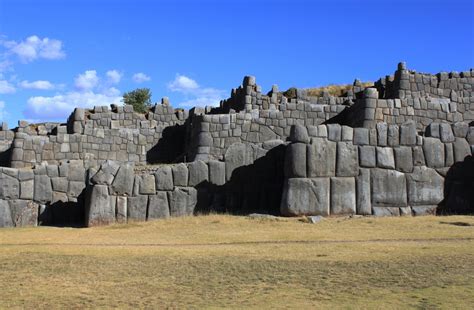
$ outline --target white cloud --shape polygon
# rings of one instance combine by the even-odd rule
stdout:
[[[0,80],[0,94],[8,94],[13,93],[17,90],[16,89],[12,84],[5,80]]]
[[[62,120],[69,116],[75,107],[91,108],[94,106],[100,105],[121,104],[122,97],[118,95],[120,92],[113,88],[112,92],[108,93],[96,93],[91,91],[79,92],[70,92],[49,97],[40,96],[28,98],[27,108],[24,112],[24,115],[29,118],[45,120],[53,120],[57,119]]]
[[[110,70],[106,73],[108,80],[108,82],[112,84],[117,84],[120,82],[123,75],[123,74],[116,70]]]
[[[103,94],[110,97],[119,96],[121,95],[121,91],[114,87],[109,87],[111,88],[107,88],[102,91]]]
[[[173,91],[178,91],[182,92],[195,90],[199,88],[199,87],[198,83],[194,80],[188,77],[183,75],[177,74],[174,81],[168,83],[168,88]]]
[[[132,78],[134,82],[139,83],[140,83],[152,80],[151,79],[151,78],[145,74],[140,72],[141,73],[135,73]]]
[[[191,108],[197,106],[218,106],[220,102],[224,96],[225,92],[221,90],[213,88],[203,88],[194,80],[184,75],[177,74],[173,81],[169,82],[167,86],[169,90],[183,94],[185,98],[178,106],[184,108]]]
[[[50,90],[55,88],[55,87],[51,82],[44,80],[39,80],[30,82],[27,80],[25,80],[19,83],[20,87],[27,89],[47,90]]]
[[[75,79],[75,86],[77,89],[85,91],[90,90],[97,86],[99,82],[99,79],[95,70],[88,70],[83,73],[84,74],[79,74]]]
[[[0,120],[4,120],[5,114],[6,114],[4,110],[5,110],[5,103],[4,101],[0,101]]]
[[[0,61],[0,73],[3,72],[10,70],[12,67],[12,62],[8,60],[4,60]]]
[[[43,58],[44,59],[60,59],[65,57],[65,53],[62,48],[62,42],[59,40],[47,38],[41,38],[35,35],[33,35],[20,42],[12,41],[3,41],[2,43],[5,48],[7,48],[8,52],[15,55],[19,58],[21,62],[26,63],[31,62],[37,59]]]

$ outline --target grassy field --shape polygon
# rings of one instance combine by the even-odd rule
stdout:
[[[221,215],[212,215],[85,229],[43,227],[0,230],[0,308],[266,308],[326,308],[393,309],[408,308],[431,309],[466,309],[474,306],[474,217],[354,218],[331,218],[316,224],[307,224],[296,219],[278,220],[263,220]]]

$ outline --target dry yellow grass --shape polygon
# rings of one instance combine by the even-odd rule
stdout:
[[[307,224],[294,219],[278,221],[249,219],[244,217],[212,215],[87,229],[57,228],[46,227],[0,230],[0,308],[272,308],[354,308],[365,309],[434,308],[465,309],[474,305],[474,217],[447,217],[327,219],[315,225]]]
[[[344,96],[347,92],[348,90],[352,89],[353,85],[351,84],[345,84],[341,85],[337,84],[331,84],[329,85],[320,87],[310,88],[307,89],[307,95],[309,96],[320,97],[322,96],[324,91],[326,91],[332,96]],[[371,82],[364,82],[360,84],[363,87],[369,87],[375,85]]]

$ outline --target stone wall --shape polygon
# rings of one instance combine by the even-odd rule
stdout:
[[[472,167],[472,153],[474,149],[474,128],[465,123],[447,124],[432,123],[428,129],[428,137],[417,135],[415,122],[410,122],[401,126],[378,123],[376,129],[360,128],[353,128],[336,124],[324,125],[308,130],[302,126],[294,126],[291,138],[292,143],[286,149],[285,164],[285,184],[280,212],[285,215],[338,215],[349,214],[372,215],[404,215],[435,214],[443,201],[443,210],[469,209],[472,202],[471,193],[465,192],[461,188],[474,188],[474,170],[467,174],[452,170],[452,166],[464,166],[468,172]],[[450,190],[445,186],[446,182],[450,184]]]
[[[143,168],[135,167],[131,164],[124,164],[108,161],[101,165],[98,171],[90,170],[91,179],[86,198],[86,226],[104,225],[117,222],[122,223],[129,221],[142,221],[175,216],[187,216],[201,213],[216,212],[227,212],[235,214],[243,214],[255,211],[277,215],[283,186],[283,174],[282,170],[285,144],[281,141],[273,144],[271,148],[261,148],[252,144],[234,143],[226,152],[224,161],[211,160],[207,162],[199,160],[188,163],[154,166]]]
[[[464,121],[469,122],[474,121],[474,95],[470,97],[457,97],[449,98],[427,97],[384,99],[379,99],[379,93],[374,89],[366,89],[365,94],[365,98],[356,100],[355,104],[350,107],[346,112],[346,116],[343,122],[348,125],[356,127],[364,127],[368,128],[373,127],[379,122],[384,122],[394,124],[401,124],[409,120],[416,121],[418,130],[424,130],[431,122],[446,122],[451,123]]]
[[[21,124],[16,133],[11,156],[11,166],[16,168],[31,167],[38,163],[46,162],[50,164],[57,164],[63,160],[84,160],[98,164],[106,160],[116,160],[122,162],[132,162],[141,164],[172,160],[184,152],[185,121],[188,115],[181,110],[176,110],[166,104],[157,105],[150,111],[145,114],[135,113],[132,106],[125,106],[113,107],[112,112],[107,106],[97,107],[91,110],[76,109],[71,116],[67,124],[57,124],[49,130],[43,125],[38,125]],[[155,149],[160,145],[160,150]]]
[[[87,174],[83,161],[63,162],[59,165],[37,165],[34,169],[24,168],[20,169],[0,167],[0,227],[25,226],[34,226],[38,224],[49,225],[53,224],[58,225],[83,225],[84,209],[83,193],[86,186]]]
[[[0,127],[0,166],[8,166],[10,162],[11,156],[11,148],[14,138],[15,133],[11,130],[8,130],[8,125],[4,122],[3,122]]]
[[[474,141],[474,74],[472,70],[460,73],[418,74],[401,63],[394,75],[379,80],[374,87],[364,88],[358,80],[340,97],[325,92],[313,97],[303,88],[280,93],[276,85],[265,95],[252,76],[245,77],[241,86],[232,90],[230,98],[222,101],[219,107],[194,108],[189,111],[172,108],[166,98],[145,113],[134,113],[132,106],[97,106],[90,110],[77,108],[65,123],[30,124],[21,120],[18,127],[10,131],[4,123],[0,129],[0,169],[0,227],[43,224],[64,225],[100,225],[131,220],[144,220],[211,212],[227,212],[237,214],[256,212],[293,216],[309,214],[334,215],[416,215],[440,212],[474,213],[474,165],[472,157]]]
[[[290,127],[295,124],[307,126],[318,125],[327,122],[336,117],[349,106],[353,103],[352,98],[328,96],[320,97],[308,97],[303,90],[297,91],[297,98],[289,99],[278,92],[278,88],[275,84],[268,96],[261,93],[261,87],[255,84],[255,78],[245,77],[241,87],[232,90],[231,98],[222,102],[220,107],[208,110],[202,110],[198,113],[194,113],[190,123],[187,154],[189,160],[200,159],[222,159],[227,148],[234,143],[251,143],[260,145],[264,142],[277,139],[285,141],[289,135]]]

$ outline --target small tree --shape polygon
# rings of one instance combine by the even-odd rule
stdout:
[[[123,102],[128,105],[132,105],[134,107],[134,111],[142,113],[146,112],[147,110],[151,105],[151,92],[149,88],[139,88],[132,91],[128,92],[126,92],[123,96]]]

